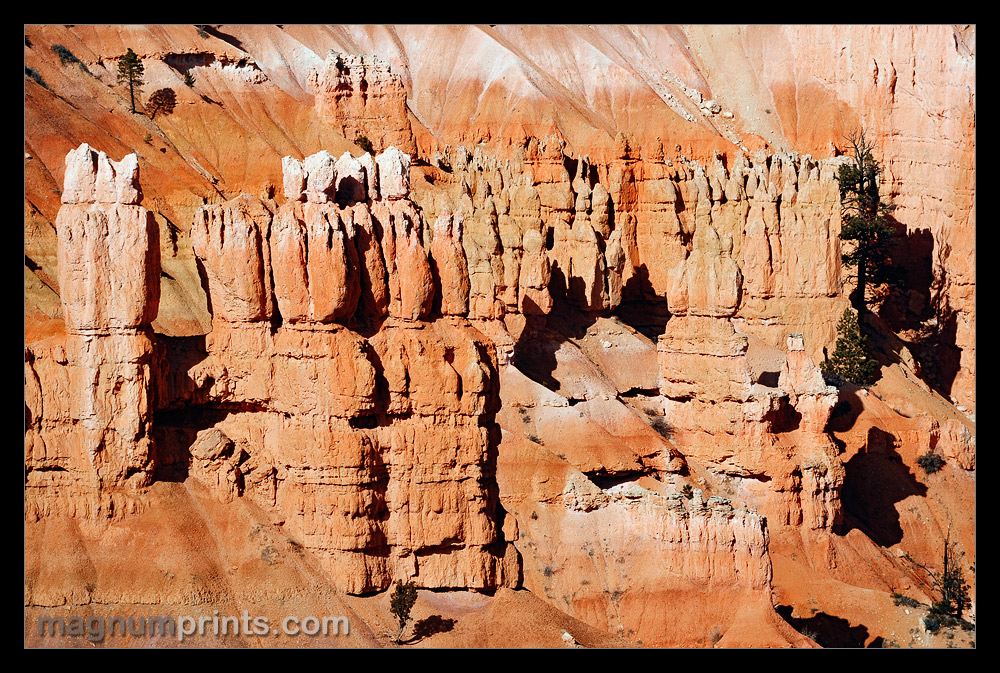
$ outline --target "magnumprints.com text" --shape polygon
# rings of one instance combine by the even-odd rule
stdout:
[[[39,616],[37,622],[37,634],[43,637],[59,636],[82,637],[91,642],[103,642],[106,638],[117,636],[140,638],[147,637],[175,637],[182,642],[186,638],[196,636],[229,636],[262,637],[279,635],[294,636],[336,636],[349,634],[349,620],[343,616],[306,617],[286,616],[273,626],[265,616],[252,616],[246,610],[240,616],[222,615],[216,610],[212,615],[190,616],[171,616],[133,617],[113,616],[65,617],[46,615]]]

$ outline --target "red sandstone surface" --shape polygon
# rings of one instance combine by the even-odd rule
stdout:
[[[397,646],[388,594],[398,579],[420,587],[406,647],[967,647],[975,633],[924,627],[946,538],[955,543],[975,601],[975,26],[25,26],[25,643],[29,646],[89,646],[87,638],[38,636],[38,616],[242,615],[344,615],[351,635],[316,638],[230,636],[150,640],[110,637],[102,646]],[[905,283],[872,315],[870,346],[882,369],[874,386],[828,385],[817,366],[833,348],[853,284],[841,262],[838,144],[858,124],[876,139],[899,233],[893,254],[906,270]],[[117,78],[117,59],[131,48],[144,60],[145,83],[135,115]],[[140,105],[163,87],[175,91],[177,106],[154,114]],[[932,451],[945,459],[942,471],[927,473],[917,459]],[[922,606],[896,605],[894,593]]]

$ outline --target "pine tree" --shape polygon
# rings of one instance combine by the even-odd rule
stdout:
[[[863,130],[856,130],[847,136],[848,150],[854,160],[853,164],[843,164],[839,167],[837,178],[839,184],[842,212],[841,240],[849,242],[848,252],[842,253],[842,260],[845,266],[856,269],[857,279],[857,291],[852,297],[852,304],[859,313],[864,311],[869,302],[869,289],[893,284],[898,274],[891,264],[890,249],[894,233],[886,218],[893,208],[891,204],[882,201],[879,192],[879,177],[883,169],[874,156],[875,142],[867,139]]]
[[[962,615],[971,605],[970,588],[966,581],[960,562],[955,543],[950,540],[950,529],[945,544],[941,572],[932,571],[922,564],[907,556],[906,558],[926,571],[932,585],[940,594],[941,598],[932,604],[925,621],[925,625],[928,619],[935,619],[933,623],[949,626],[956,626],[962,624]]]
[[[399,622],[399,630],[396,639],[397,643],[401,642],[402,635],[406,626],[410,619],[410,613],[412,608],[416,601],[417,595],[417,590],[414,582],[408,582],[405,584],[399,580],[391,597],[391,611],[397,618]]]
[[[945,545],[942,572],[932,576],[932,581],[941,593],[941,600],[932,605],[931,612],[948,615],[960,620],[965,610],[972,606],[969,594],[969,588],[958,560],[954,542],[950,542],[950,533]]]
[[[831,357],[821,365],[821,369],[827,373],[841,376],[848,381],[860,385],[871,383],[879,366],[877,361],[868,357],[864,336],[860,333],[856,313],[848,307],[844,313],[838,325],[838,336],[835,349]]]
[[[143,76],[144,68],[142,61],[130,47],[126,54],[118,59],[118,83],[123,84],[127,83],[129,87],[131,106],[131,112],[136,113],[135,102],[135,95],[137,90],[141,91],[141,88],[144,84]]]

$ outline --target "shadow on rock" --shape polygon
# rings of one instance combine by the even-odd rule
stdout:
[[[794,628],[802,634],[810,638],[824,648],[864,648],[869,635],[868,628],[862,624],[851,626],[850,622],[846,619],[819,612],[808,618],[796,618],[792,616],[793,606],[777,606],[776,611]],[[875,641],[881,642],[881,637]]]
[[[852,384],[844,384],[838,390],[838,401],[831,413],[825,429],[826,433],[845,432],[852,428],[863,410],[863,404],[857,393],[858,387]]]
[[[413,644],[430,637],[438,633],[453,631],[456,620],[451,618],[444,618],[439,615],[433,615],[416,622],[413,628],[413,636],[404,643],[409,644]]]
[[[846,471],[842,493],[842,500],[845,514],[843,530],[837,532],[843,535],[856,527],[879,546],[889,547],[900,542],[903,536],[900,520],[895,504],[913,495],[924,496],[927,490],[925,485],[919,482],[896,451],[897,440],[892,434],[873,426],[868,432],[866,444],[845,465]]]
[[[665,298],[656,294],[649,279],[649,273],[644,263],[635,272],[626,282],[623,288],[621,304],[612,311],[621,320],[655,342],[665,332],[667,323],[671,317]]]

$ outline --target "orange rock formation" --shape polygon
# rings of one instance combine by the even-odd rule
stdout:
[[[484,603],[422,592],[422,607],[464,616],[484,610],[505,629],[546,618],[574,635],[524,637],[516,643],[742,647],[938,643],[890,598],[900,592],[929,604],[936,596],[928,579],[948,534],[975,565],[974,27],[192,26],[161,27],[26,27],[25,241],[25,408],[26,605],[142,604],[259,603],[272,613],[307,585],[366,624],[365,645],[389,643],[376,627],[388,618],[368,595],[410,578],[422,588],[496,593]],[[883,192],[898,204],[896,258],[907,268],[906,288],[879,306],[872,346],[884,367],[874,387],[828,386],[817,365],[834,346],[852,283],[841,264],[837,142],[857,123],[871,130],[883,154]],[[145,556],[164,530],[210,529],[219,546],[176,591],[118,558],[118,548]],[[113,90],[115,60],[131,47],[145,60],[148,87],[176,87],[174,114],[131,115]],[[244,558],[243,528],[273,536],[267,548],[227,569],[223,558]],[[38,551],[54,544],[75,569],[60,581]],[[945,457],[941,474],[924,473],[916,460],[930,451]],[[76,55],[79,65],[61,60],[56,43]],[[197,577],[234,577],[229,588]],[[275,557],[302,561],[275,572]],[[464,632],[450,643],[484,644]],[[248,590],[264,576],[274,590]],[[375,156],[352,143],[368,137]]]

